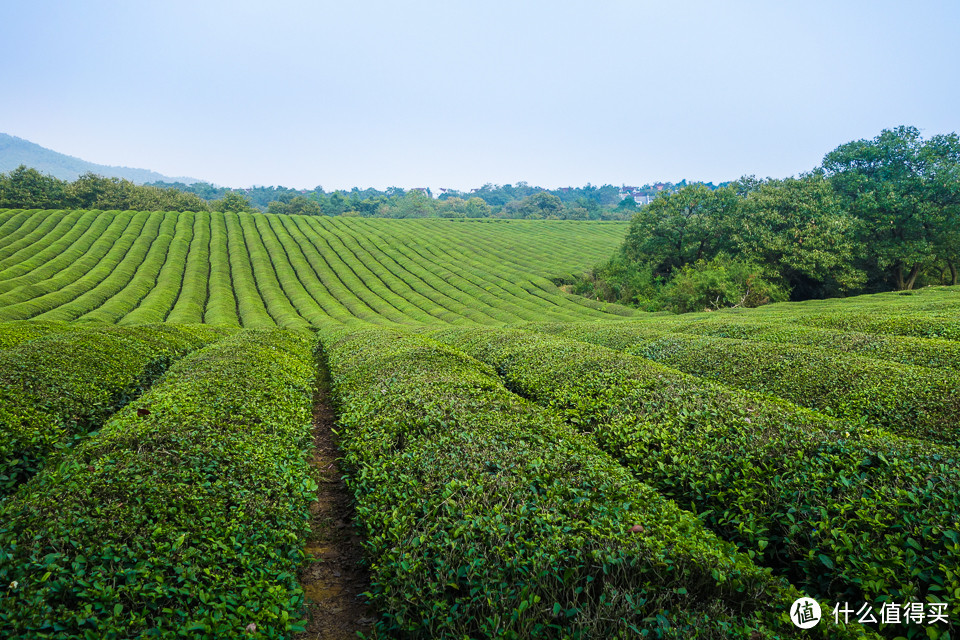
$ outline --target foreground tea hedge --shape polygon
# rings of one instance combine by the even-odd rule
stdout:
[[[69,447],[89,432],[97,429],[112,413],[143,392],[169,365],[190,352],[221,337],[222,331],[202,326],[149,325],[138,327],[79,328],[69,324],[70,330],[37,337],[46,330],[59,331],[59,323],[18,322],[0,325],[0,335],[18,333],[21,338],[34,338],[17,346],[0,351],[0,495],[6,494],[41,468],[47,456],[55,449]]]
[[[704,529],[699,521],[640,482],[583,436],[552,414],[509,393],[486,365],[433,341],[388,330],[369,330],[323,335],[323,347],[338,404],[339,443],[371,567],[373,600],[382,613],[379,632],[406,637],[590,638],[639,637],[762,638],[792,635],[795,630],[785,612],[799,594]],[[863,630],[832,628],[833,637],[863,637]]]
[[[0,623],[4,638],[236,638],[253,624],[258,638],[285,638],[296,629],[303,596],[295,577],[308,515],[307,506],[317,486],[309,477],[303,451],[310,445],[312,395],[316,373],[309,339],[280,330],[240,332],[177,363],[149,392],[111,418],[106,425],[59,462],[38,474],[3,505],[0,515],[0,585]]]
[[[960,614],[960,459],[956,450],[865,429],[863,433],[848,432],[850,425],[765,396],[725,388],[653,363],[596,346],[555,337],[508,330],[452,329],[430,334],[493,365],[510,388],[560,412],[573,424],[593,435],[598,444],[658,491],[693,510],[715,531],[815,596],[832,602],[871,603],[877,612],[885,599],[948,602],[954,624]],[[890,627],[883,634],[896,637],[903,629]]]
[[[802,405],[855,421],[860,419],[894,432],[950,445],[960,444],[960,373],[894,363],[806,346],[664,332],[647,324],[616,323],[603,326],[582,323],[571,325],[551,325],[543,328],[558,335],[617,349],[652,360],[681,371],[739,388],[769,393]]]
[[[13,322],[0,322],[0,349],[7,349],[54,333],[66,333],[83,327],[73,324],[50,321],[15,321]]]

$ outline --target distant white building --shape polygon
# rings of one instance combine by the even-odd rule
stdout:
[[[621,201],[628,197],[632,198],[639,205],[644,205],[648,204],[653,200],[653,196],[645,195],[639,187],[627,186],[625,185],[620,188],[619,195]]]

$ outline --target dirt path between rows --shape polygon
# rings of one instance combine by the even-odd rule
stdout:
[[[298,640],[338,640],[355,639],[359,631],[368,636],[375,621],[375,613],[360,594],[369,589],[369,576],[358,564],[362,556],[360,540],[352,524],[353,512],[352,500],[342,479],[337,462],[338,451],[332,430],[335,418],[325,386],[321,385],[316,394],[314,405],[314,430],[315,452],[311,464],[319,473],[317,501],[310,505],[311,527],[305,550],[315,560],[306,565],[300,575],[300,582],[305,591],[308,623],[306,632],[296,635]]]

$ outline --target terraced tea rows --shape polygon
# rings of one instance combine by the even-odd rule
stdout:
[[[591,267],[616,247],[627,229],[624,223],[553,221],[378,220],[242,214],[156,212],[12,211],[0,211],[0,320],[92,321],[128,324],[163,322],[217,324],[248,327],[309,327],[332,321],[398,324],[442,323],[500,325],[533,320],[580,320],[631,315],[630,310],[563,293],[548,279]]]

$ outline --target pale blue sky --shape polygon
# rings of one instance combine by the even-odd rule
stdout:
[[[524,180],[544,187],[696,179],[719,182],[748,174],[782,177],[811,169],[835,146],[902,124],[918,126],[926,136],[960,130],[960,2],[813,1],[537,2],[327,2],[214,0],[110,1],[0,2],[0,130],[93,162],[147,168],[170,175],[189,175],[227,186],[274,185],[307,188],[418,186],[462,188]]]

